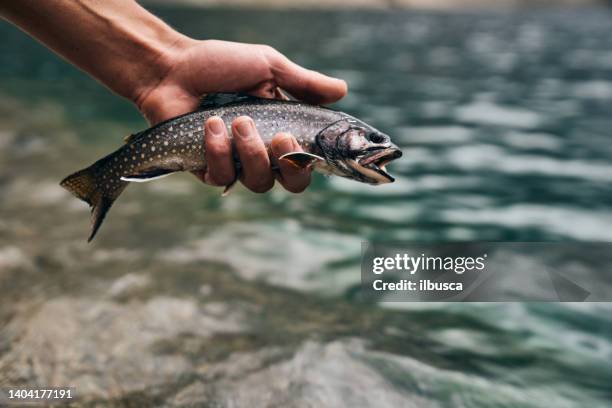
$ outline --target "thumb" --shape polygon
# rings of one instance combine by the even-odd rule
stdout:
[[[334,102],[345,96],[347,92],[347,85],[345,81],[322,74],[318,72],[306,69],[291,61],[280,54],[271,60],[271,68],[276,84],[297,98],[304,101],[315,104],[325,104]]]

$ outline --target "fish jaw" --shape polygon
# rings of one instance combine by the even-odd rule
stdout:
[[[377,185],[391,183],[395,181],[395,178],[388,173],[386,169],[386,165],[402,156],[402,151],[393,145],[392,147],[375,150],[357,159],[348,161],[348,165],[364,177],[366,183]]]

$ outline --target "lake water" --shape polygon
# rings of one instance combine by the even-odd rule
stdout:
[[[363,240],[450,241],[612,241],[612,38],[610,9],[540,10],[511,13],[335,12],[279,12],[166,8],[155,11],[184,33],[197,37],[271,44],[301,64],[347,79],[351,92],[337,107],[360,117],[390,134],[405,153],[390,169],[398,178],[394,185],[370,187],[349,181],[316,177],[309,191],[296,197],[276,188],[267,195],[253,195],[240,187],[227,198],[185,174],[148,184],[131,186],[116,203],[94,244],[85,243],[89,225],[88,208],[58,187],[59,180],[119,146],[124,136],[147,126],[134,109],[6,23],[0,26],[0,333],[0,385],[74,386],[82,399],[100,405],[226,406],[609,407],[612,402],[612,307],[606,304],[365,304],[358,299],[360,245]]]

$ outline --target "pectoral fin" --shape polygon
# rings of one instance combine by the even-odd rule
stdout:
[[[161,169],[158,169],[139,173],[125,176],[121,177],[121,180],[131,182],[147,182],[155,180],[166,177],[176,171],[174,170]]]
[[[293,152],[282,155],[279,159],[290,163],[295,167],[303,169],[312,166],[315,162],[320,161],[324,161],[324,158],[317,155],[305,152]]]

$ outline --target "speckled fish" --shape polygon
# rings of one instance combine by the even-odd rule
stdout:
[[[238,116],[247,115],[253,119],[268,150],[273,137],[278,131],[288,132],[295,136],[304,151],[285,154],[280,158],[302,168],[312,166],[315,170],[371,184],[393,183],[393,177],[387,173],[384,165],[401,156],[401,150],[393,144],[388,136],[363,122],[347,114],[327,108],[291,101],[264,99],[242,94],[211,94],[204,99],[196,111],[166,121],[126,138],[124,146],[90,166],[65,178],[60,184],[79,198],[87,202],[92,208],[92,227],[88,242],[93,239],[110,207],[130,182],[150,181],[180,171],[200,171],[206,168],[203,138],[203,124],[209,117],[220,116],[228,126]],[[236,157],[236,169],[239,174],[240,164]]]

